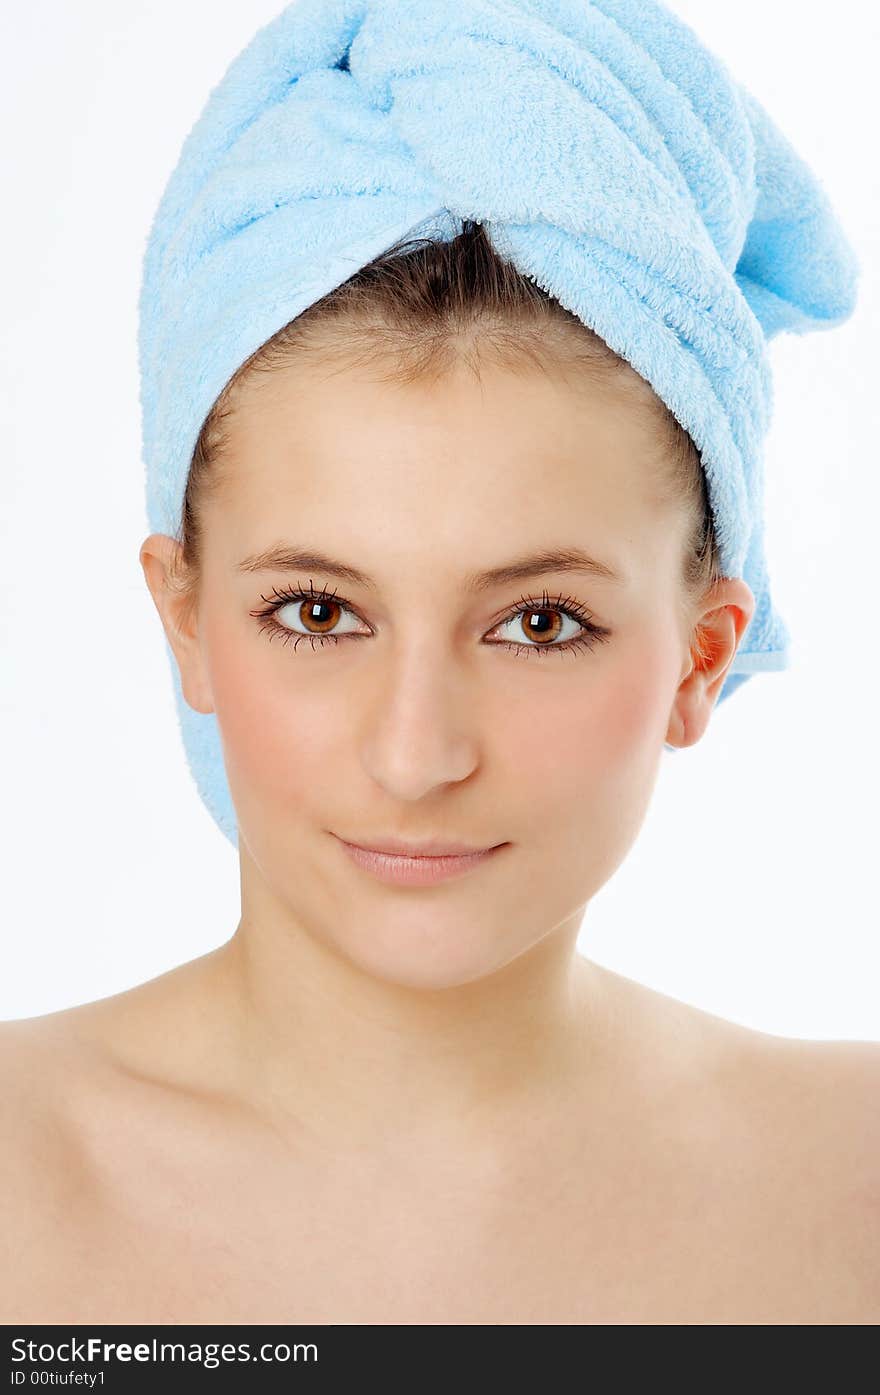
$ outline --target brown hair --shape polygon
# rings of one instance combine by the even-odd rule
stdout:
[[[538,370],[567,364],[596,381],[619,388],[635,406],[651,413],[658,427],[656,466],[651,480],[658,504],[683,508],[689,521],[682,565],[682,597],[685,610],[723,575],[704,472],[696,444],[647,382],[594,331],[496,252],[481,224],[465,219],[461,233],[449,241],[403,238],[284,326],[242,363],[223,390],[203,423],[190,464],[178,535],[182,588],[195,601],[200,571],[202,503],[221,483],[226,421],[234,410],[236,393],[254,376],[288,364],[293,359],[354,365],[390,363],[390,371],[378,379],[406,383],[439,375],[463,357],[476,369],[478,348],[514,371],[521,365]]]

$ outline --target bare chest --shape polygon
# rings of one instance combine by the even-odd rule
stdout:
[[[356,1167],[339,1164],[323,1175],[198,1168],[195,1164],[140,1167],[134,1161],[62,1216],[39,1218],[19,1270],[13,1316],[23,1321],[149,1323],[587,1324],[858,1323],[864,1299],[852,1258],[850,1217],[810,1180],[744,1173],[719,1152],[716,1157],[593,1169],[587,1157],[579,1174],[546,1172],[529,1186],[474,1187],[466,1176],[447,1174],[366,1179]]]

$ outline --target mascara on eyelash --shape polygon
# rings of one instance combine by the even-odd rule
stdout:
[[[558,609],[583,622],[593,622],[593,615],[573,596],[563,596],[561,592],[552,598],[544,589],[541,599],[526,596],[521,593],[520,598],[523,608],[544,609]],[[248,612],[252,616],[258,618],[277,609],[282,605],[308,599],[323,600],[337,600],[336,587],[332,592],[325,588],[315,589],[311,580],[308,591],[300,584],[296,590],[279,591],[273,586],[272,591],[276,600],[261,594],[261,599],[271,607],[270,612],[257,610]],[[515,617],[519,609],[497,620],[496,625]],[[353,609],[349,603],[343,600],[339,603],[348,609]]]
[[[560,644],[537,644],[508,640],[494,641],[525,658],[530,650],[539,654],[553,652],[573,652],[580,648],[594,649],[595,645],[610,639],[611,631],[593,621],[591,613],[573,596],[558,595],[551,597],[545,589],[540,600],[520,594],[521,606],[506,614],[492,625],[492,629],[510,622],[529,609],[537,611],[549,609],[557,610],[582,625],[583,633]],[[325,588],[316,589],[310,578],[308,591],[301,583],[295,590],[280,591],[273,586],[275,601],[261,594],[261,599],[267,602],[268,609],[248,612],[254,617],[267,622],[260,626],[261,631],[268,631],[270,640],[277,634],[281,635],[285,646],[293,639],[295,651],[301,639],[310,639],[314,650],[316,639],[322,646],[328,639],[337,644],[343,638],[364,638],[358,635],[304,634],[290,630],[274,621],[274,614],[285,605],[308,600],[331,600],[354,613],[353,609],[346,601],[337,599],[336,587],[332,592]]]

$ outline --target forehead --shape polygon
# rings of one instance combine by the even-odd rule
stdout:
[[[290,539],[384,577],[391,567],[430,568],[449,579],[489,569],[491,563],[553,548],[581,549],[626,576],[664,566],[678,545],[658,511],[649,486],[658,429],[643,404],[613,383],[571,381],[571,374],[481,365],[478,375],[463,364],[433,380],[385,381],[370,368],[295,362],[245,385],[225,428],[223,507],[210,529],[230,566]]]
[[[509,490],[534,484],[537,469],[547,486],[567,477],[571,486],[600,486],[608,475],[623,492],[644,482],[657,448],[657,422],[630,384],[599,380],[560,365],[559,370],[480,364],[478,371],[461,361],[439,376],[407,382],[384,379],[366,367],[335,363],[295,362],[249,381],[237,398],[225,431],[238,478],[245,488],[302,476],[319,464],[329,481],[368,471],[373,482],[393,475],[401,485],[412,478],[424,483],[431,474],[452,480],[465,469],[471,489],[506,482]]]

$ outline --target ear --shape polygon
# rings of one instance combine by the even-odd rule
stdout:
[[[689,638],[689,665],[676,692],[666,738],[668,744],[682,748],[693,745],[702,737],[743,634],[753,616],[756,602],[750,587],[742,578],[723,578],[710,589],[692,623]]]
[[[182,566],[182,550],[175,538],[157,533],[147,537],[141,545],[139,559],[169,643],[174,653],[179,669],[183,694],[189,706],[199,713],[213,713],[214,706],[198,633],[198,597],[192,589],[186,590],[181,586]]]

